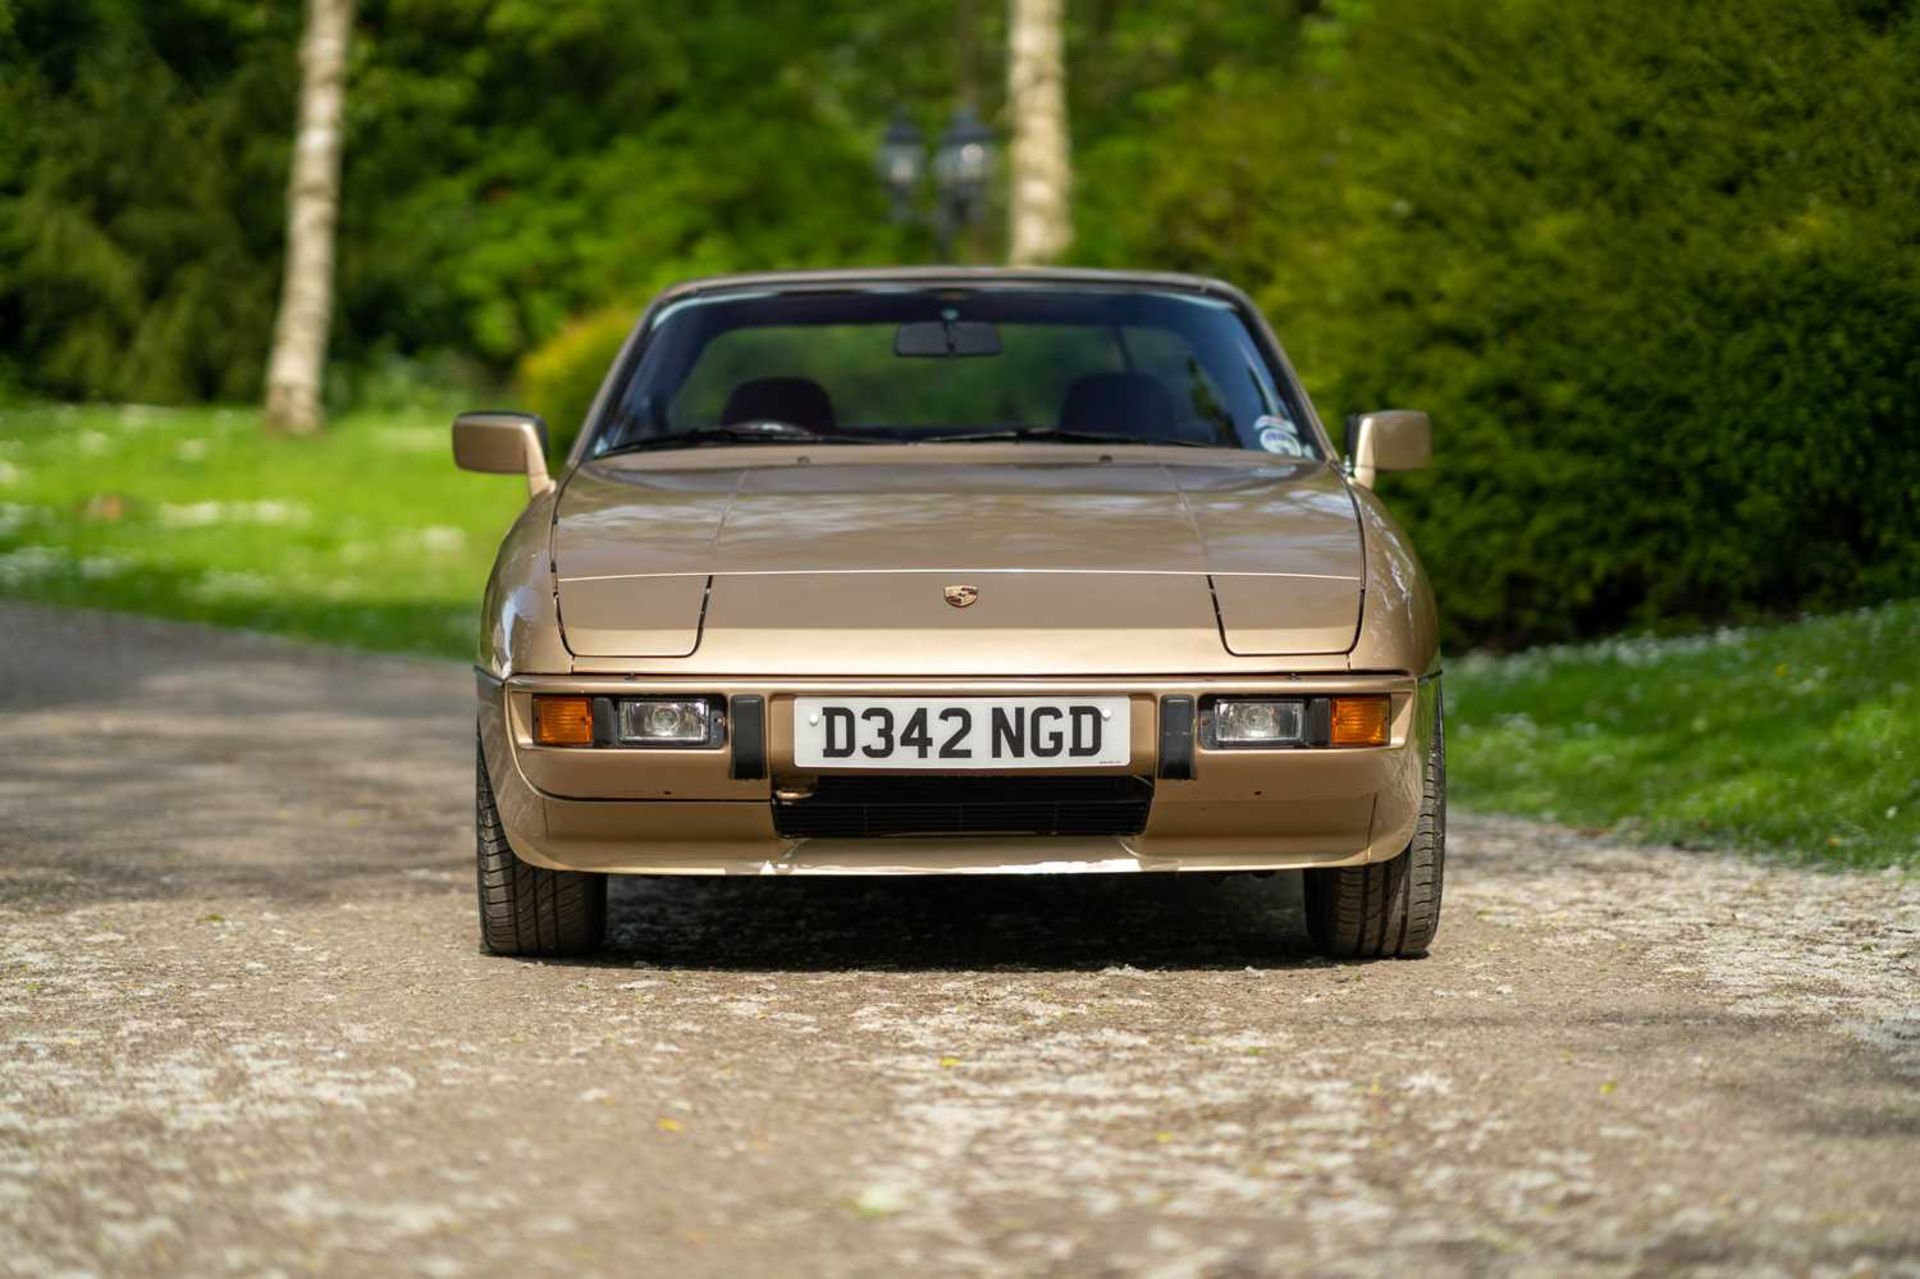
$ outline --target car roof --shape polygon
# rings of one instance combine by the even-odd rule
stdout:
[[[1074,268],[925,266],[786,271],[731,274],[692,279],[667,288],[655,299],[656,305],[696,295],[740,291],[820,291],[900,285],[920,287],[952,287],[1076,285],[1117,288],[1173,289],[1215,295],[1251,308],[1251,303],[1240,290],[1218,279],[1183,273]]]

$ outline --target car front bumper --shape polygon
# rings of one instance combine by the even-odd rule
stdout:
[[[1419,814],[1423,770],[1439,693],[1438,675],[1326,675],[1249,679],[1023,680],[684,680],[612,676],[516,676],[502,682],[477,671],[480,742],[500,815],[513,848],[525,860],[548,868],[636,874],[902,874],[1272,870],[1355,865],[1394,857],[1407,845]],[[1131,763],[1099,772],[1152,779],[1153,795],[1143,831],[1129,835],[921,835],[874,838],[789,838],[776,830],[775,798],[806,789],[816,778],[793,764],[792,700],[797,696],[1128,696],[1133,703]],[[766,709],[766,776],[734,777],[729,749],[552,748],[533,744],[531,704],[536,693],[637,696],[759,696]],[[1222,695],[1292,697],[1379,692],[1391,697],[1389,744],[1371,748],[1212,749],[1196,742],[1190,778],[1160,777],[1162,699]]]

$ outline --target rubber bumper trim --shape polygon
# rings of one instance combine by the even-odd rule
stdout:
[[[730,699],[729,714],[731,742],[730,777],[736,780],[760,779],[767,776],[767,745],[765,697],[759,695],[737,695]]]
[[[1194,773],[1195,698],[1184,695],[1167,695],[1160,700],[1160,724],[1159,777],[1171,780],[1192,780]]]

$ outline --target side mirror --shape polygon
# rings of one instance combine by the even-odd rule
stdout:
[[[554,487],[546,466],[547,427],[542,418],[534,414],[505,411],[463,412],[454,420],[452,432],[454,460],[461,469],[485,473],[526,474],[530,497],[536,497]]]
[[[1349,472],[1358,485],[1372,489],[1378,472],[1415,470],[1427,466],[1432,460],[1432,433],[1429,415],[1423,411],[1388,410],[1368,413],[1348,420]]]

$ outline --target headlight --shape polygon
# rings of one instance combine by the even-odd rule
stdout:
[[[539,694],[532,698],[532,738],[539,746],[710,749],[723,747],[727,734],[726,699],[716,696],[626,698],[576,694],[557,695]]]
[[[1215,704],[1214,739],[1222,746],[1280,745],[1301,743],[1304,733],[1304,702],[1297,700],[1222,700]]]
[[[708,744],[712,733],[713,724],[710,704],[704,700],[624,699],[618,703],[617,738],[622,745]]]
[[[1391,742],[1391,699],[1379,694],[1344,694],[1340,695],[1288,698],[1218,697],[1204,700],[1201,709],[1201,744],[1210,749],[1257,749],[1383,747]]]

